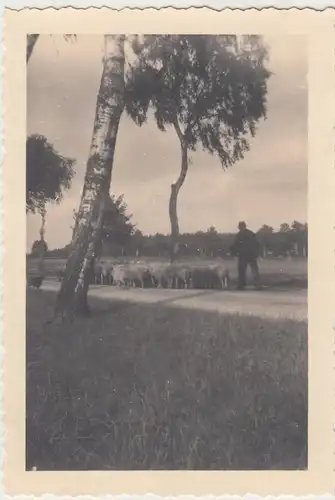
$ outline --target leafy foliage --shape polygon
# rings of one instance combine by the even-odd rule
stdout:
[[[308,253],[308,224],[298,223],[302,229],[297,232],[292,228],[296,226],[294,222],[291,225],[287,223],[281,224],[288,227],[288,231],[277,230],[265,224],[256,232],[258,241],[267,249],[267,256],[277,257],[290,255],[295,256],[306,257]],[[210,227],[207,231],[198,231],[194,233],[182,233],[180,236],[180,255],[184,257],[204,257],[208,258],[229,257],[230,253],[230,249],[236,234],[219,232],[214,227]],[[152,235],[145,235],[140,230],[136,229],[126,241],[124,240],[124,246],[125,255],[130,256],[136,256],[138,250],[141,257],[169,257],[169,244],[170,236],[159,233]],[[62,249],[56,249],[48,252],[49,256],[57,256],[62,257],[68,255],[68,245]],[[120,247],[107,247],[105,255],[120,256]],[[263,227],[265,227],[270,228],[264,233]]]
[[[282,223],[280,226],[279,232],[275,232],[273,228],[265,224],[257,232],[257,237],[266,252],[270,251],[272,253],[276,255],[284,255],[293,252],[293,251],[299,255],[307,256],[308,247],[308,225],[297,221],[293,221],[291,225],[287,223]]]
[[[287,223],[282,223],[280,226],[280,232],[285,233],[289,232],[290,230],[290,225]]]
[[[41,212],[44,208],[46,203],[51,202],[60,203],[63,197],[63,192],[70,188],[72,179],[74,174],[74,168],[75,160],[61,156],[46,139],[43,135],[36,135],[28,136],[26,143],[26,212],[36,213]]]
[[[101,237],[97,243],[96,253],[101,254],[103,246],[108,248],[115,247],[119,248],[125,245],[129,242],[129,238],[133,235],[136,226],[131,222],[132,214],[128,214],[128,207],[124,199],[124,195],[122,194],[118,196],[109,196],[105,208],[101,233]],[[73,211],[73,217],[76,221],[77,212]]]
[[[122,194],[117,197],[113,195],[109,198],[105,208],[105,212],[103,222],[102,237],[103,241],[114,241],[120,244],[124,244],[133,233],[135,228],[131,221],[132,215],[127,213],[128,207],[124,200],[124,195]]]
[[[141,47],[135,46],[138,58],[127,77],[126,86],[126,111],[140,127],[146,121],[149,108],[153,109],[158,128],[164,132],[167,126],[173,125],[180,140],[192,151],[199,145],[207,152],[218,155],[224,169],[243,158],[244,154],[250,147],[246,135],[255,136],[257,122],[266,116],[266,108],[267,80],[270,75],[264,64],[267,57],[267,52],[258,36],[208,35],[162,35],[144,37]]]
[[[48,246],[47,243],[43,240],[35,240],[32,245],[31,250],[31,254],[32,256],[36,256],[40,255],[41,251],[42,250],[45,254],[48,250]]]
[[[179,250],[179,227],[177,211],[177,202],[179,191],[186,178],[190,161],[188,153],[200,147],[205,151],[219,158],[223,168],[227,168],[243,158],[245,153],[250,148],[249,139],[255,135],[258,122],[261,118],[266,118],[267,80],[271,74],[265,67],[267,52],[259,36],[211,35],[150,35],[135,39],[132,47],[138,56],[126,78],[125,105],[126,111],[139,126],[146,122],[149,108],[153,109],[158,128],[165,132],[168,126],[173,126],[181,145],[181,167],[178,179],[171,186],[169,205],[169,214],[171,227],[170,258],[173,262]]]

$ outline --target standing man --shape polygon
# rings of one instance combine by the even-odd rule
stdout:
[[[250,266],[252,273],[254,285],[257,290],[261,290],[260,278],[257,259],[259,255],[259,244],[254,233],[248,229],[245,222],[241,221],[238,225],[239,232],[237,234],[234,242],[231,248],[231,254],[238,257],[238,289],[243,290],[246,285],[246,272],[248,265]]]

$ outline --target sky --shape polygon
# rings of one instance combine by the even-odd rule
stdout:
[[[282,222],[307,221],[308,142],[308,67],[306,38],[302,35],[267,36],[263,38],[269,49],[268,69],[274,73],[268,81],[267,120],[260,122],[256,136],[251,142],[251,148],[243,160],[224,172],[218,158],[199,150],[191,154],[192,160],[187,178],[179,194],[178,211],[181,232],[192,232],[214,226],[218,231],[235,232],[238,220],[245,220],[251,229],[256,230],[265,223],[277,228]],[[97,93],[101,77],[103,35],[79,35],[74,43],[68,43],[60,36],[43,35],[39,39],[27,67],[27,134],[38,133],[44,135],[60,154],[76,159],[76,172],[71,188],[65,195],[61,205],[48,205],[46,229],[46,238],[49,248],[61,248],[70,241],[73,209],[78,209],[92,133]],[[134,221],[144,233],[169,233],[168,201],[171,183],[177,179],[180,165],[180,147],[173,128],[164,133],[158,130],[152,116],[141,128],[137,126],[124,114],[121,120],[114,159],[111,192],[117,195],[123,193]],[[27,216],[27,250],[31,248],[32,242],[39,238],[40,216]]]

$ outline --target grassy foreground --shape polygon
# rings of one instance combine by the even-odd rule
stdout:
[[[112,304],[91,300],[95,312],[90,319],[79,319],[72,326],[43,326],[44,321],[50,318],[55,297],[53,293],[31,290],[27,296],[27,368],[26,468],[36,466],[40,470],[57,470],[224,469],[228,470],[307,469],[307,324],[286,320],[274,321],[250,317],[230,316],[149,305]]]

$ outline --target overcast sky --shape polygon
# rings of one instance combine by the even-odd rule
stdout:
[[[245,159],[224,172],[218,159],[201,151],[192,154],[192,165],[179,197],[179,218],[181,232],[191,232],[214,225],[219,231],[235,231],[237,222],[243,218],[254,231],[264,223],[277,227],[284,221],[291,222],[295,219],[303,222],[307,221],[307,121],[308,116],[307,61],[306,37],[289,35],[284,37],[264,37],[270,52],[269,69],[275,73],[268,82],[268,119],[260,124],[258,132]],[[49,248],[61,247],[68,243],[71,237],[72,211],[78,208],[92,132],[96,100],[102,67],[102,36],[79,36],[76,43],[67,43],[59,36],[40,36],[28,65],[27,98],[27,133],[44,134],[60,153],[76,159],[76,174],[71,190],[67,192],[61,205],[48,207],[46,235]],[[164,133],[158,131],[153,118],[140,128],[124,115],[119,130],[113,169],[112,190],[115,194],[123,193],[134,221],[144,233],[169,232],[168,203],[171,183],[177,178],[180,162],[179,143],[172,129]],[[37,237],[40,221],[39,216],[27,216],[27,250]]]

